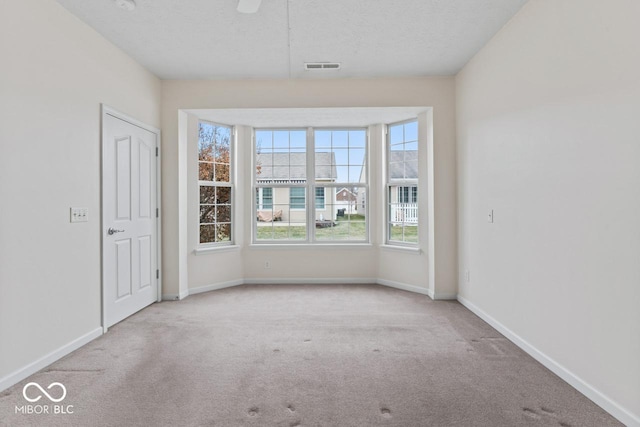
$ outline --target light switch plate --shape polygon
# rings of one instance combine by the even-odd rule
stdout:
[[[88,222],[88,208],[84,207],[71,207],[70,210],[70,223],[84,222]]]
[[[488,216],[487,218],[489,223],[493,223],[494,221],[494,213],[492,209],[491,208],[488,212]]]

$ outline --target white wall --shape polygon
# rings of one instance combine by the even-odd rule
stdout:
[[[564,377],[626,423],[640,426],[640,163],[640,25],[640,3],[636,0],[531,0],[463,70],[456,79],[459,188],[459,293],[462,299],[541,352],[542,357],[564,368]],[[487,210],[494,209],[495,223],[487,223]],[[464,272],[470,270],[470,282],[466,282]]]
[[[0,160],[0,388],[22,378],[11,374],[81,337],[98,333],[101,321],[100,250],[100,103],[105,103],[154,126],[160,126],[160,81],[52,0],[0,1]],[[89,207],[89,223],[69,224],[70,206]]]
[[[434,111],[435,153],[435,196],[437,200],[435,215],[435,249],[441,260],[435,267],[435,285],[445,294],[454,295],[456,285],[456,238],[454,78],[434,78],[294,81],[164,81],[162,101],[163,143],[163,182],[164,294],[171,296],[182,294],[191,289],[213,286],[221,282],[262,281],[281,279],[333,280],[344,279],[369,281],[379,277],[388,280],[397,280],[393,273],[400,270],[396,259],[403,257],[403,253],[391,252],[380,261],[376,247],[322,249],[318,248],[264,248],[249,246],[251,229],[244,229],[238,252],[220,252],[197,256],[193,254],[194,244],[176,254],[176,243],[183,240],[182,230],[188,222],[188,213],[182,211],[178,203],[183,191],[181,182],[191,182],[179,170],[182,140],[179,136],[179,109],[359,107],[432,106]],[[402,279],[404,283],[426,290],[428,281],[425,267],[428,263],[426,250],[413,261],[403,262]],[[240,155],[241,175],[247,175],[251,167],[249,150],[240,145],[237,151]],[[373,220],[372,244],[381,243],[380,225]],[[243,196],[245,213],[251,211],[251,194]],[[272,268],[265,270],[264,264],[269,259]],[[369,205],[378,205],[373,194]],[[240,219],[245,223],[251,219],[245,215]],[[250,182],[242,187],[249,188]]]

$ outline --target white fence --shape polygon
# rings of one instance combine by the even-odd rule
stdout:
[[[391,222],[418,223],[418,207],[417,203],[402,203],[400,204],[393,204],[391,207],[391,216],[390,218]]]

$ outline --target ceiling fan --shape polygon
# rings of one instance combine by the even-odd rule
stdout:
[[[246,14],[256,13],[258,10],[262,0],[239,0],[237,10],[241,13],[248,13]]]

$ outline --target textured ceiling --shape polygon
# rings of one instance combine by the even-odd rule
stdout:
[[[237,13],[237,0],[136,0],[137,8],[130,12],[118,8],[113,0],[56,0],[159,77],[165,79],[243,79],[419,76],[455,74],[528,0],[263,0],[258,12],[254,14]],[[303,62],[340,62],[341,70],[317,71],[304,71]]]

